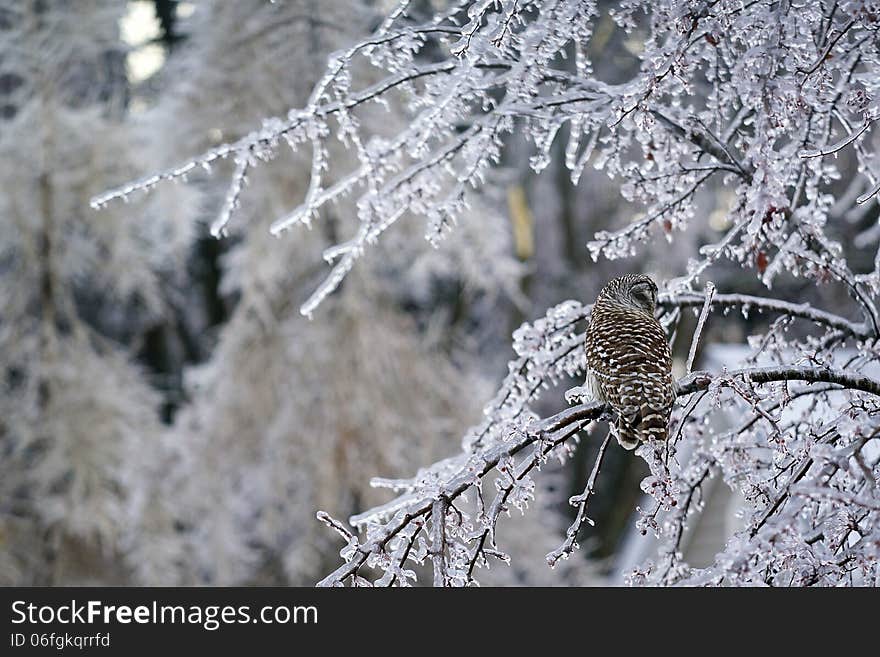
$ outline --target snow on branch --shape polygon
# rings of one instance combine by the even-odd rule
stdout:
[[[595,485],[604,457],[607,448],[611,438],[610,431],[601,444],[590,475],[585,488],[579,495],[574,496],[569,499],[569,504],[578,507],[575,519],[566,532],[566,537],[562,545],[548,554],[546,558],[548,564],[552,569],[560,559],[568,557],[578,546],[576,539],[584,522],[592,526],[594,522],[586,516],[587,506],[591,497],[595,494]]]

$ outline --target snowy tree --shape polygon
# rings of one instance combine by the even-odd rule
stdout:
[[[166,239],[168,224],[160,216],[144,223],[145,206],[119,207],[99,218],[88,209],[88,199],[122,171],[135,172],[136,146],[122,121],[128,92],[118,28],[120,3],[107,1],[74,7],[65,2],[5,4],[0,11],[0,83],[3,107],[0,122],[0,176],[4,189],[0,202],[0,391],[0,497],[0,583],[13,584],[117,583],[126,581],[127,565],[123,558],[131,538],[131,518],[138,516],[153,457],[164,437],[157,410],[160,401],[123,343],[137,345],[150,318],[163,313],[157,273],[171,254]],[[154,201],[169,197],[164,190]]]
[[[421,3],[401,1],[371,36],[335,53],[305,103],[239,139],[212,148],[188,162],[93,198],[95,208],[229,159],[233,163],[230,182],[210,232],[222,236],[247,222],[248,181],[289,150],[308,153],[311,174],[299,203],[277,213],[268,230],[272,235],[323,222],[331,206],[356,219],[346,237],[323,252],[332,269],[300,309],[312,317],[397,223],[417,224],[436,247],[461,224],[482,220],[468,212],[480,191],[489,187],[509,145],[522,136],[533,144],[530,166],[537,172],[551,164],[556,141],[566,137],[562,159],[576,185],[588,164],[608,175],[625,199],[643,210],[622,227],[597,232],[584,251],[595,260],[627,258],[658,238],[676,244],[691,235],[694,251],[662,285],[663,323],[674,337],[688,308],[700,315],[683,370],[669,444],[642,446],[637,452],[651,469],[642,486],[654,504],[639,511],[638,527],[661,537],[663,558],[632,573],[632,583],[815,585],[876,584],[878,579],[878,408],[876,296],[880,290],[880,230],[869,228],[852,244],[842,239],[852,223],[876,222],[877,173],[875,159],[880,8],[872,1],[816,2],[753,0],[625,0],[608,7],[589,0],[478,0],[446,3],[426,17]],[[526,510],[536,491],[534,476],[550,458],[567,459],[579,435],[595,435],[603,423],[603,406],[570,394],[574,406],[542,420],[533,407],[547,385],[583,373],[581,322],[589,320],[589,305],[570,300],[514,333],[515,360],[480,424],[465,434],[460,453],[421,470],[412,479],[373,482],[396,490],[398,497],[344,523],[322,512],[319,517],[344,538],[343,564],[320,583],[327,585],[405,584],[417,576],[416,564],[431,564],[434,585],[468,585],[493,561],[509,559],[495,533],[502,515]],[[709,568],[695,570],[681,559],[680,540],[689,517],[700,509],[702,484],[716,475],[742,494],[745,528],[728,541]],[[748,341],[752,355],[717,372],[690,371],[705,322],[722,323],[732,308],[773,319]],[[590,57],[596,23],[607,14],[629,37],[624,48],[638,62],[630,79],[603,81]],[[573,552],[609,445],[606,436],[583,492],[570,500],[578,512],[563,544],[546,556],[551,567]],[[771,294],[795,278],[806,292],[826,285],[850,299],[829,309]],[[759,294],[711,286],[710,279],[730,265],[747,271],[764,290]],[[708,240],[710,211],[698,204],[706,191],[725,190],[721,237]],[[383,107],[401,108],[409,120],[379,127],[367,117]],[[728,431],[713,421],[726,412],[742,422]],[[686,463],[673,458],[681,440],[693,447]]]

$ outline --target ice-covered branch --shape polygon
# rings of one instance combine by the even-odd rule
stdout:
[[[873,120],[870,93],[851,99],[842,97],[843,88],[827,99],[822,89],[810,90],[811,100],[757,101],[762,95],[748,93],[766,57],[784,57],[777,32],[762,33],[757,44],[744,51],[736,31],[721,26],[776,23],[778,15],[763,2],[741,6],[713,3],[680,9],[637,2],[613,12],[613,19],[629,31],[635,24],[636,7],[677,17],[675,21],[653,21],[638,75],[611,86],[593,73],[590,54],[593,25],[600,12],[594,2],[458,2],[421,24],[413,20],[411,3],[397,4],[373,35],[330,56],[326,70],[303,107],[264,121],[259,129],[174,167],[93,197],[95,208],[169,180],[183,179],[228,157],[236,162],[223,207],[211,230],[217,236],[228,228],[249,171],[275,158],[282,144],[311,151],[311,178],[302,204],[277,219],[270,230],[277,234],[298,224],[310,224],[327,204],[346,200],[361,224],[355,234],[327,251],[334,268],[302,308],[309,315],[354,267],[356,259],[396,221],[411,214],[424,217],[431,242],[440,240],[468,206],[470,195],[485,184],[488,169],[498,164],[513,132],[534,143],[533,168],[538,172],[550,162],[552,145],[569,125],[565,162],[575,181],[589,160],[619,180],[626,199],[646,204],[645,216],[618,230],[601,231],[589,245],[593,258],[626,256],[656,231],[670,237],[692,218],[696,195],[705,189],[714,173],[735,174],[740,181],[731,218],[748,236],[743,245],[724,244],[726,255],[740,260],[755,252],[761,262],[768,257],[757,230],[784,231],[771,220],[782,212],[785,191],[819,183],[822,167],[802,167],[802,182],[778,179],[788,171],[782,165],[794,147],[777,151],[774,143],[785,130],[798,131],[799,153],[819,156],[834,149],[810,146],[827,138],[832,117],[841,125],[848,126],[837,104],[848,102],[866,117],[862,128],[850,131],[838,147],[858,140]],[[786,13],[784,29],[792,38],[814,32],[817,18],[830,30],[805,41],[793,62],[771,66],[774,71],[798,70],[797,84],[803,86],[824,70],[848,67],[853,59],[870,58],[863,20],[852,17],[831,21],[805,10]],[[775,129],[764,125],[764,107],[814,105],[823,117],[774,116]],[[715,85],[703,103],[682,103],[690,88],[710,72]],[[379,126],[368,114],[376,107],[396,107],[405,115]],[[852,68],[847,68],[840,85],[854,85]],[[866,153],[856,144],[867,175],[872,176]],[[809,209],[820,217],[826,211],[815,199]],[[576,53],[574,70],[563,63],[572,49]],[[365,74],[368,64],[381,72],[378,80]],[[636,149],[643,151],[635,161],[627,162]],[[331,148],[333,137],[343,146]]]
[[[467,460],[461,469],[455,471],[438,486],[435,496],[455,500],[470,489],[476,480],[486,475],[496,467],[503,458],[514,456],[540,439],[553,446],[570,438],[588,422],[599,417],[604,408],[603,404],[593,403],[568,409],[540,423],[535,429],[541,436],[532,433],[520,435],[506,442],[485,450],[479,455]],[[368,541],[359,545],[348,562],[319,582],[319,586],[333,586],[342,584],[347,577],[356,573],[364,565],[371,566],[370,558],[384,551],[386,546],[414,519],[429,514],[435,505],[432,495],[407,504],[405,508],[396,512],[390,521],[368,532]]]
[[[708,282],[705,287],[703,307],[702,308],[694,332],[685,367],[685,373],[690,375],[694,363],[701,335],[710,311],[713,298],[714,298],[716,289],[713,283]]]
[[[856,323],[834,314],[813,307],[807,303],[799,304],[777,299],[740,294],[715,294],[711,302],[712,307],[738,307],[748,311],[752,309],[783,314],[804,319],[814,323],[837,329],[848,335],[861,340],[875,337],[864,322]],[[701,307],[704,303],[705,295],[694,293],[682,293],[660,297],[659,301],[661,305],[684,307]]]
[[[510,459],[533,445],[535,450],[526,460],[523,472],[531,470],[541,457],[573,437],[589,423],[598,419],[604,411],[604,404],[588,403],[573,407],[531,425],[524,431],[484,446],[474,453],[463,453],[446,466],[453,465],[434,484],[417,493],[403,496],[392,517],[385,522],[381,519],[390,505],[361,517],[372,517],[372,522],[358,521],[367,525],[366,540],[352,549],[346,547],[347,562],[321,581],[320,586],[342,585],[347,577],[357,574],[361,568],[377,566],[385,561],[382,555],[392,548],[389,544],[417,518],[426,516],[436,509],[437,500],[453,501],[464,495],[501,464],[506,477],[512,484],[504,483],[498,508],[482,516],[488,525],[470,537],[476,545],[460,552],[473,560],[475,550],[484,550],[498,519],[498,512],[506,506],[506,500],[520,482],[512,473],[513,463]],[[678,381],[678,396],[687,395],[699,391],[735,386],[739,381],[754,385],[794,381],[835,384],[843,389],[864,392],[880,397],[880,382],[869,377],[829,368],[791,366],[746,368],[717,375],[702,371],[692,373]],[[601,459],[601,454],[586,490],[591,492]]]
[[[701,125],[686,129],[660,111],[653,110],[652,115],[680,138],[691,142],[703,152],[715,158],[721,167],[730,167],[730,171],[738,174],[747,182],[751,182],[754,172],[732,155],[728,146],[718,137]]]
[[[610,431],[601,444],[585,488],[579,495],[574,496],[569,499],[570,504],[578,507],[575,519],[566,532],[566,538],[561,546],[546,555],[548,566],[554,567],[559,560],[568,557],[578,546],[576,541],[578,533],[585,522],[591,526],[595,524],[586,514],[587,509],[590,499],[595,493],[596,480],[601,468],[605,453],[611,438]]]
[[[838,369],[801,366],[790,367],[758,367],[735,370],[719,377],[704,371],[695,372],[679,380],[678,385],[678,395],[686,394],[706,389],[715,381],[720,381],[723,386],[740,378],[756,384],[762,384],[783,381],[801,381],[811,383],[833,383],[844,389],[861,391],[880,397],[880,382],[870,377],[853,374]]]
[[[854,142],[862,136],[870,128],[872,124],[878,117],[867,118],[859,129],[851,133],[846,135],[834,144],[817,149],[802,150],[799,154],[800,157],[805,159],[809,158],[822,157],[837,153],[850,144]]]

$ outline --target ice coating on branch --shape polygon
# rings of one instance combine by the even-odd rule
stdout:
[[[594,2],[529,2],[481,0],[454,4],[422,25],[409,19],[409,2],[396,7],[371,37],[331,55],[325,72],[303,108],[293,108],[286,116],[266,119],[261,127],[237,142],[221,145],[181,165],[94,197],[95,208],[230,157],[235,163],[226,198],[211,233],[221,235],[241,202],[247,170],[272,159],[282,139],[295,150],[310,150],[310,182],[302,203],[271,225],[276,234],[300,224],[309,226],[327,204],[348,197],[359,207],[360,230],[343,243],[347,249],[301,311],[309,316],[352,270],[356,260],[396,221],[407,214],[423,217],[427,239],[434,245],[455,226],[468,206],[469,191],[484,185],[488,170],[501,161],[507,134],[519,129],[534,145],[532,168],[543,170],[563,127],[569,127],[564,161],[575,183],[588,160],[618,181],[623,197],[645,208],[623,229],[599,231],[588,245],[592,257],[622,258],[637,253],[641,242],[661,236],[670,241],[694,219],[694,209],[703,189],[717,180],[736,193],[727,213],[728,235],[692,266],[692,278],[719,257],[754,266],[767,287],[784,270],[811,277],[851,278],[833,241],[821,235],[832,201],[821,184],[840,175],[831,155],[853,148],[864,179],[858,203],[872,200],[879,188],[868,143],[878,116],[877,79],[860,68],[876,61],[869,30],[875,15],[860,1],[826,19],[819,3],[785,12],[769,3],[624,2],[609,12],[618,25],[630,31],[639,21],[649,27],[638,76],[613,86],[596,79],[587,51],[599,13]],[[371,135],[358,116],[373,106],[403,101],[411,114],[406,126],[392,136]],[[360,83],[354,73],[364,58],[387,74],[373,83]],[[816,238],[829,260],[811,264],[795,254]],[[353,169],[328,146],[334,138],[356,154],[360,167]],[[574,74],[556,64],[574,51]],[[708,79],[698,103],[694,96],[702,74]],[[770,70],[775,77],[771,88],[762,82]]]
[[[389,502],[349,519],[353,527],[365,530],[369,544],[361,551],[348,549],[343,559],[352,564],[369,554],[369,561],[385,571],[377,583],[401,583],[398,570],[406,559],[415,559],[415,546],[408,549],[395,538],[386,539],[389,526],[409,527],[411,522],[426,522],[423,529],[436,541],[439,528],[433,525],[441,517],[431,511],[437,503],[456,497],[446,508],[442,530],[446,549],[442,580],[448,585],[472,585],[477,583],[475,569],[489,566],[491,560],[508,561],[508,556],[496,544],[495,531],[497,523],[514,509],[524,514],[531,507],[537,491],[532,473],[553,453],[564,459],[567,454],[554,444],[541,441],[524,464],[513,455],[521,444],[528,444],[536,434],[538,417],[528,408],[547,386],[564,376],[581,374],[583,366],[583,334],[577,330],[589,310],[579,303],[569,300],[550,309],[544,317],[520,327],[515,333],[514,348],[521,355],[509,364],[509,374],[496,397],[484,410],[485,420],[470,430],[463,440],[461,453],[419,471],[411,480],[374,480],[374,485],[393,488],[399,495]],[[417,536],[409,535],[408,545],[417,546]],[[493,482],[484,487],[484,478],[494,473]],[[393,543],[398,548],[395,554],[386,546]]]

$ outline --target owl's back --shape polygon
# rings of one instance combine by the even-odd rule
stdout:
[[[663,440],[667,437],[669,417],[675,396],[672,374],[672,358],[665,332],[659,322],[649,313],[601,297],[593,307],[586,342],[587,361],[589,369],[588,382],[596,397],[610,405],[619,416],[618,439],[623,446],[632,449],[640,442],[650,438]]]

